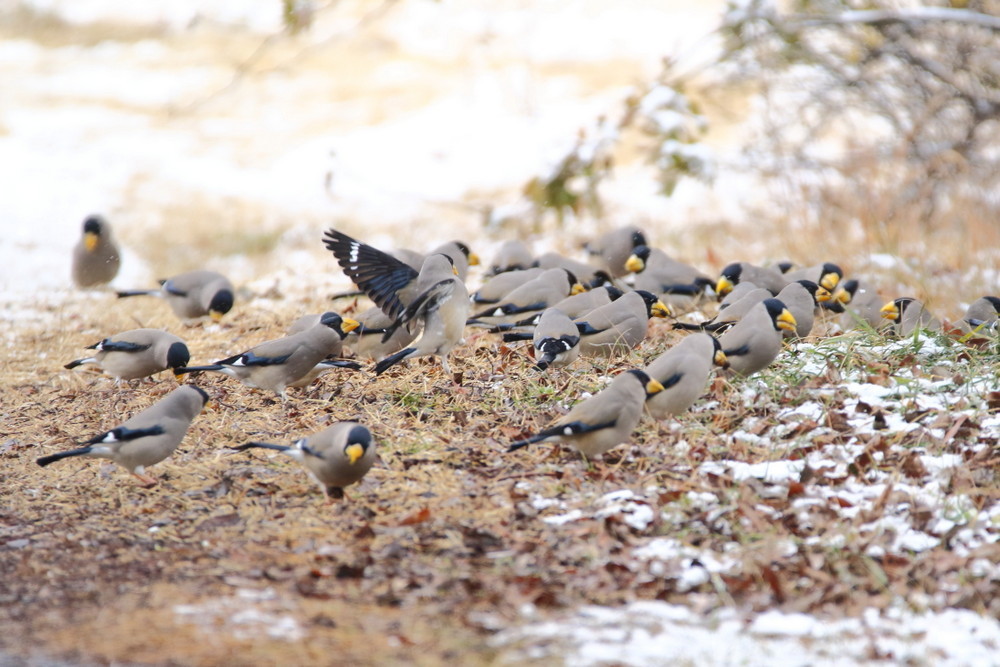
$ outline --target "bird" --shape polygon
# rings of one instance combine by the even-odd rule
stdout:
[[[576,404],[570,411],[551,426],[530,437],[512,443],[507,451],[512,452],[532,444],[548,440],[571,444],[587,458],[593,458],[628,440],[640,421],[646,399],[663,390],[661,384],[641,370],[633,369],[619,374],[604,389]]]
[[[446,255],[436,254],[429,255],[418,272],[387,254],[331,228],[324,236],[324,244],[334,255],[347,276],[353,280],[393,321],[383,336],[388,341],[398,328],[422,321],[423,325],[420,336],[411,345],[382,359],[373,369],[379,375],[392,366],[408,358],[432,355],[439,356],[445,374],[452,375],[447,359],[449,352],[462,341],[465,324],[470,312],[470,300],[464,282],[458,278],[452,259]]]
[[[193,420],[202,410],[209,399],[208,395],[202,388],[192,385],[183,385],[175,389],[151,406],[143,410],[113,429],[101,433],[84,442],[82,447],[41,457],[36,460],[38,465],[44,467],[62,459],[79,456],[108,459],[126,469],[146,487],[155,486],[156,480],[144,474],[146,468],[162,461],[175,451],[187,432]]]
[[[893,322],[892,332],[900,336],[908,336],[918,330],[938,332],[942,330],[942,326],[940,320],[930,313],[920,301],[910,297],[901,297],[887,303],[880,309],[882,317]]]
[[[189,349],[184,341],[177,336],[159,329],[142,328],[122,332],[103,339],[85,349],[97,350],[94,355],[67,363],[64,368],[73,369],[82,365],[95,366],[118,380],[130,380],[148,377],[167,369],[176,369],[186,366],[190,359]]]
[[[459,278],[464,281],[467,277],[469,268],[480,264],[480,258],[472,251],[468,245],[461,241],[455,240],[440,245],[425,254],[410,250],[398,249],[389,254],[415,270],[419,270],[426,258],[433,254],[443,254],[448,256],[452,261]]]
[[[793,282],[801,280],[808,280],[813,282],[830,292],[834,292],[843,277],[843,271],[839,265],[831,262],[824,262],[824,263],[800,269],[791,269],[783,272],[784,276],[789,282]]]
[[[299,439],[290,446],[259,442],[249,442],[232,448],[239,451],[255,448],[261,448],[279,451],[302,464],[321,486],[329,501],[345,497],[344,488],[359,481],[369,472],[376,458],[376,444],[368,428],[357,422],[345,421],[336,423],[325,429],[307,437]]]
[[[754,290],[762,289],[752,282],[748,281],[741,281],[736,285],[725,295],[720,298],[718,307],[720,311],[728,307],[741,299],[747,294]]]
[[[640,290],[626,293],[619,298],[580,317],[575,320],[581,335],[580,353],[586,356],[602,356],[606,357],[625,352],[638,346],[646,336],[650,318],[671,316],[669,308],[652,293]]]
[[[535,368],[541,371],[545,371],[550,367],[564,367],[575,361],[579,356],[580,335],[575,322],[563,312],[555,308],[548,308],[541,313],[532,335],[533,346],[536,351],[536,361]]]
[[[627,225],[612,230],[586,243],[584,247],[598,267],[604,270],[613,278],[619,278],[628,274],[630,270],[626,265],[628,260],[634,253],[636,247],[647,245],[646,235],[642,229],[633,225]]]
[[[612,285],[607,285],[568,296],[550,307],[556,308],[574,320],[600,307],[608,304],[624,295],[623,291]],[[494,327],[489,332],[496,333],[509,331],[525,327],[533,327],[537,324],[541,314],[539,313],[510,324],[501,324]],[[522,341],[528,338],[521,338]]]
[[[775,296],[790,280],[778,270],[773,268],[757,266],[747,262],[735,262],[724,267],[715,285],[715,291],[718,296],[723,297],[737,285],[743,281],[753,282],[757,286],[768,290]]]
[[[666,300],[668,294],[680,304],[684,298],[689,299],[703,295],[706,287],[714,289],[713,281],[696,268],[672,258],[663,251],[640,244],[633,249],[633,253],[624,264],[630,273],[636,274],[633,283],[634,289],[641,289],[660,295],[661,299]]]
[[[345,345],[349,346],[357,357],[371,359],[377,362],[405,348],[416,338],[416,334],[405,326],[397,327],[388,339],[384,339],[386,332],[394,321],[377,306],[373,306],[354,317],[360,323],[357,328],[350,332],[350,336],[344,341]]]
[[[315,365],[307,374],[300,379],[287,385],[292,388],[300,388],[308,386],[321,376],[334,370],[344,368],[352,370],[361,370],[361,364],[342,358],[343,352],[344,340],[336,336],[331,342],[326,357]],[[292,322],[286,330],[286,335],[293,335],[304,331],[321,322],[323,313],[302,315]],[[349,333],[356,333],[361,327],[359,320],[359,325]]]
[[[74,248],[72,253],[71,274],[73,282],[79,287],[93,287],[109,283],[117,276],[121,262],[120,251],[114,239],[108,222],[101,215],[90,215],[83,221],[81,238]]]
[[[780,300],[772,297],[757,304],[735,325],[721,336],[719,341],[732,372],[745,376],[755,373],[769,365],[777,356],[781,349],[783,330],[795,330],[796,322],[794,317]]]
[[[563,268],[568,270],[576,276],[580,282],[588,288],[592,288],[608,284],[615,284],[614,278],[605,270],[564,256],[555,252],[548,252],[537,257],[534,262],[535,267],[546,269],[555,268]]]
[[[497,324],[514,322],[539,312],[568,296],[584,292],[585,288],[577,281],[576,276],[566,269],[557,268],[546,270],[535,278],[519,286],[507,294],[500,303],[491,305],[484,310],[473,315],[469,323]]]
[[[661,419],[677,415],[687,410],[705,391],[707,381],[714,365],[727,368],[728,362],[719,340],[709,333],[693,333],[685,337],[679,342],[647,365],[644,369],[648,376],[658,381],[664,389],[646,400],[646,409],[654,418]]]
[[[209,315],[212,320],[217,322],[232,309],[235,299],[235,293],[232,283],[224,276],[216,272],[205,270],[197,270],[177,275],[160,281],[160,290],[129,290],[116,292],[119,298],[123,298],[142,295],[152,295],[165,299],[177,317],[184,319],[192,319]]]
[[[547,270],[538,267],[528,268],[508,271],[494,276],[481,285],[472,295],[472,301],[477,304],[495,304],[500,302],[514,289],[540,276]]]
[[[527,269],[533,263],[533,257],[527,245],[521,240],[516,239],[503,242],[498,249],[491,263],[489,271],[490,275],[498,275],[502,273]]]
[[[892,325],[887,319],[882,318],[880,309],[885,302],[874,287],[856,279],[850,279],[840,283],[831,300],[839,304],[843,313],[839,319],[839,324],[842,330],[849,330],[864,325],[877,330]],[[836,312],[837,308],[830,308]]]
[[[1000,318],[1000,297],[992,296],[983,296],[970,304],[965,313],[961,322],[961,327],[966,334],[991,328],[995,329]]]
[[[821,304],[830,300],[831,296],[829,291],[811,280],[801,279],[789,283],[778,294],[776,298],[783,303],[795,319],[796,323],[794,330],[783,330],[783,338],[804,338],[810,334],[813,328],[816,310]]]
[[[740,290],[742,297],[725,305],[720,304],[720,309],[714,318],[697,324],[693,324],[681,322],[675,322],[672,328],[683,330],[701,330],[719,333],[729,328],[741,319],[757,304],[771,297],[771,293],[767,290],[762,288],[755,288],[748,290]],[[736,293],[735,289],[731,294]]]
[[[334,338],[342,339],[359,324],[355,321],[333,312],[323,313],[319,323],[301,332],[262,343],[247,351],[216,362],[212,365],[184,367],[174,370],[178,375],[195,372],[219,372],[239,380],[247,386],[276,392],[283,401],[287,400],[285,389],[303,378],[327,357],[327,352],[334,343]]]

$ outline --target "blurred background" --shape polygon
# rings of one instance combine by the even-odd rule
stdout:
[[[1000,106],[1000,6],[994,2],[726,2],[719,0],[516,0],[196,1],[123,3],[106,0],[4,0],[0,2],[0,148],[1,297],[9,313],[69,294],[68,257],[85,215],[105,214],[124,247],[124,263],[114,287],[142,287],[175,272],[202,267],[220,270],[252,292],[339,289],[345,281],[318,239],[331,224],[382,248],[426,249],[452,238],[466,239],[485,260],[501,240],[519,237],[535,241],[535,250],[577,251],[584,238],[620,224],[640,224],[659,247],[712,273],[730,261],[839,261],[851,273],[874,277],[887,294],[909,293],[954,318],[968,302],[998,287],[997,117]]]

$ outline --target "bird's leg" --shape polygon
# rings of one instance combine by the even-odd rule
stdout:
[[[149,476],[145,475],[135,472],[130,473],[139,480],[144,488],[150,488],[157,485],[157,480]]]

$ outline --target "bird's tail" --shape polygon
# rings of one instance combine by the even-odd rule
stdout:
[[[93,449],[89,446],[57,453],[36,459],[36,463],[40,466],[44,467],[62,459],[89,454]]]
[[[72,369],[85,364],[93,363],[97,360],[92,357],[91,358],[87,358],[75,360],[68,363],[63,367],[66,369]]]
[[[508,447],[507,452],[512,452],[543,440],[549,436],[540,434],[513,443]]]
[[[119,298],[123,298],[135,296],[146,295],[155,295],[160,293],[160,290],[127,290],[115,292]]]
[[[402,361],[416,351],[416,348],[410,347],[399,351],[383,359],[376,364],[374,368],[376,375],[379,375],[392,366]]]
[[[238,451],[242,451],[253,448],[261,448],[283,452],[292,448],[288,446],[261,442],[249,442],[244,444],[233,447],[231,448]]]
[[[224,367],[217,364],[212,365],[189,367],[181,367],[174,369],[174,373],[178,376],[189,373],[208,371],[222,371]]]

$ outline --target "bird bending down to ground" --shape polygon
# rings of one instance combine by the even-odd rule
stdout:
[[[118,333],[88,347],[96,352],[93,356],[72,361],[65,365],[65,369],[72,369],[82,365],[93,365],[119,380],[129,380],[147,377],[168,369],[176,369],[186,366],[190,359],[189,351],[184,341],[178,337],[163,330],[143,328]]]
[[[563,312],[555,308],[548,308],[542,312],[532,334],[523,334],[531,336],[536,353],[536,369],[543,371],[551,367],[563,367],[569,365],[579,357],[579,347],[580,335],[575,322]],[[505,336],[504,341],[520,340],[522,334],[514,334],[519,338]]]
[[[81,239],[73,249],[71,271],[73,282],[79,287],[90,287],[110,283],[116,276],[120,267],[120,251],[112,236],[110,226],[101,216],[93,215],[84,220]]]
[[[612,230],[586,243],[585,248],[599,267],[606,271],[615,279],[624,276],[631,270],[627,268],[627,262],[637,246],[645,246],[647,242],[646,237],[642,229],[633,225],[629,225]]]
[[[152,295],[165,299],[177,317],[184,319],[193,319],[208,315],[215,321],[219,321],[234,306],[235,294],[233,286],[226,277],[213,271],[199,270],[185,273],[160,281],[161,287],[156,290],[134,290],[120,291],[116,294],[121,298],[143,295]]]
[[[552,426],[531,437],[515,442],[509,446],[508,453],[535,443],[549,440],[573,445],[588,458],[593,458],[628,440],[639,423],[646,399],[662,390],[662,385],[640,370],[630,370],[620,374],[604,389],[577,404]]]
[[[419,322],[423,323],[421,334],[413,344],[379,361],[375,367],[375,373],[380,374],[395,364],[412,357],[435,355],[440,357],[444,371],[450,375],[451,371],[447,361],[449,352],[461,342],[470,309],[470,300],[464,283],[457,276],[452,260],[447,255],[433,254],[426,258],[419,272],[383,252],[333,229],[326,231],[324,242],[345,272],[393,321],[383,336],[387,341],[399,327],[409,327]]]
[[[1000,297],[992,296],[984,296],[971,303],[965,313],[961,323],[962,330],[967,333],[986,330],[991,328],[996,329],[996,324],[1000,315]]]
[[[302,439],[289,446],[258,442],[250,442],[233,448],[240,451],[253,448],[263,448],[282,452],[302,464],[319,483],[329,499],[343,499],[345,487],[361,480],[372,467],[376,456],[376,445],[368,429],[357,422],[339,422],[317,433]]]
[[[746,376],[763,369],[775,359],[780,351],[783,338],[782,331],[795,330],[796,322],[794,317],[780,300],[771,297],[756,305],[735,325],[720,337],[719,341],[731,369],[735,373]]]
[[[311,328],[292,335],[262,343],[245,352],[219,361],[211,365],[179,368],[174,371],[178,374],[207,371],[222,373],[239,380],[245,385],[277,393],[283,401],[287,399],[285,389],[302,379],[324,360],[335,338],[342,340],[347,333],[358,326],[357,322],[348,318],[343,318],[337,313],[330,312],[323,314],[319,322]]]
[[[201,388],[191,385],[185,385],[175,389],[159,401],[126,421],[119,426],[87,440],[84,447],[37,458],[37,464],[43,467],[65,458],[78,456],[107,459],[123,467],[148,487],[157,484],[154,479],[144,474],[145,468],[160,462],[172,454],[183,439],[194,418],[201,412],[209,398]]]
[[[653,417],[660,419],[679,414],[687,410],[705,391],[707,381],[714,364],[724,368],[728,367],[727,358],[718,339],[707,333],[694,333],[686,337],[652,362],[644,369],[648,376],[657,380],[664,388],[646,401],[646,408]]]

